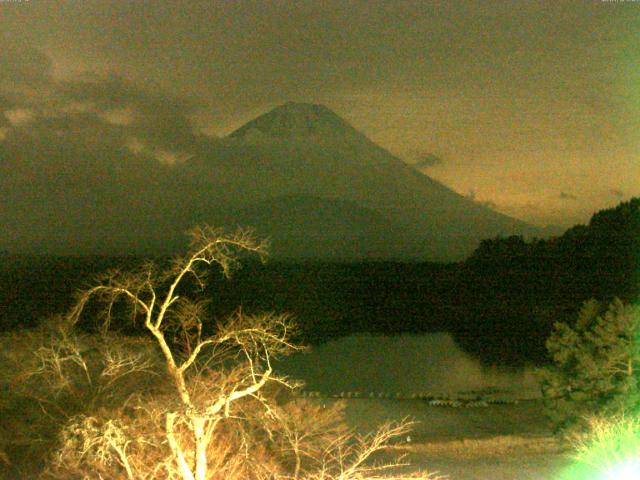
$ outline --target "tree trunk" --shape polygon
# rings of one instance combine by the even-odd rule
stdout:
[[[208,439],[205,433],[205,427],[206,419],[203,417],[195,417],[191,419],[193,428],[196,446],[195,457],[196,466],[195,464],[195,480],[206,480],[207,466],[207,453]]]
[[[196,480],[185,458],[181,448],[176,440],[173,428],[174,422],[176,415],[175,413],[168,413],[166,419],[166,433],[168,442],[173,453],[181,476],[183,480]]]

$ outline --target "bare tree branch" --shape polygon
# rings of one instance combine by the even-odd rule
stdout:
[[[385,447],[391,438],[407,433],[409,422],[385,426],[377,434],[362,438],[336,428],[322,428],[329,423],[321,421],[312,429],[313,417],[307,419],[306,430],[298,428],[299,419],[307,413],[299,409],[296,417],[285,414],[269,392],[270,388],[293,389],[297,383],[275,374],[272,359],[301,349],[290,340],[295,331],[289,316],[275,314],[247,315],[240,309],[212,330],[203,328],[207,311],[207,301],[189,298],[189,288],[195,284],[202,290],[212,266],[219,268],[227,277],[243,252],[264,256],[266,245],[254,240],[251,232],[239,231],[231,235],[205,226],[192,229],[189,250],[185,256],[176,258],[164,272],[150,263],[132,273],[110,272],[101,279],[101,283],[81,293],[66,317],[67,326],[75,326],[93,298],[104,306],[103,337],[105,341],[117,301],[130,305],[132,319],[144,317],[143,326],[159,349],[172,390],[148,406],[143,394],[128,397],[128,408],[135,407],[137,414],[162,431],[161,439],[147,437],[148,426],[138,425],[138,437],[129,437],[129,431],[123,424],[86,420],[73,431],[85,443],[73,444],[83,458],[91,458],[103,466],[112,458],[121,467],[120,474],[129,479],[205,480],[211,478],[290,480],[361,480],[377,478],[401,478],[385,475],[390,469],[402,466],[401,462],[372,466],[370,457]],[[108,344],[101,350],[104,365],[98,377],[105,389],[129,375],[150,370],[152,366],[144,355],[127,354]],[[89,382],[95,381],[82,355],[73,342],[64,351],[42,352],[41,367],[65,387],[65,364],[70,363],[85,371]],[[145,469],[146,454],[150,449],[166,452],[155,457],[154,469]],[[265,449],[261,463],[255,462],[257,447]],[[251,428],[258,429],[263,440],[257,441]],[[223,444],[225,434],[236,440],[231,444]],[[258,418],[258,426],[250,426],[250,418]],[[275,457],[288,459],[279,466]],[[269,441],[280,446],[265,446]],[[322,416],[316,408],[316,417]]]

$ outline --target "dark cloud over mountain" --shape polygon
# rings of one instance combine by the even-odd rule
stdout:
[[[14,84],[32,84],[50,80],[52,62],[49,57],[39,50],[29,45],[18,45],[14,43],[4,43],[0,52],[0,82],[4,82],[8,81]]]
[[[479,204],[484,206],[488,208],[493,210],[497,210],[498,208],[497,204],[494,202],[490,200],[487,200],[479,202]]]
[[[49,139],[51,145],[67,141],[88,146],[99,144],[109,151],[103,151],[105,163],[116,161],[129,154],[148,157],[166,164],[178,163],[191,156],[191,151],[197,142],[193,124],[189,117],[195,108],[188,101],[171,96],[151,93],[124,79],[113,75],[84,75],[80,78],[68,80],[54,80],[49,74],[50,61],[43,53],[26,48],[21,50],[13,49],[2,52],[0,61],[13,75],[0,77],[0,97],[2,138],[19,142],[26,135]]]
[[[187,228],[174,207],[180,204],[172,173],[173,167],[191,156],[198,143],[188,116],[190,111],[188,105],[173,98],[149,94],[121,78],[92,76],[77,80],[55,80],[48,74],[46,56],[30,49],[26,56],[15,50],[2,52],[0,60],[17,75],[0,84],[0,220],[4,227],[3,244],[26,251],[65,252],[162,251],[162,241],[174,242],[175,228]]]
[[[183,99],[173,98],[166,95],[152,94],[119,77],[111,76],[105,78],[94,76],[75,81],[68,81],[60,84],[60,93],[65,99],[82,104],[98,111],[107,122],[128,126],[132,134],[141,135],[155,144],[170,148],[180,148],[193,142],[193,126],[188,117],[195,108]]]
[[[432,153],[428,154],[422,155],[418,157],[413,165],[419,169],[432,167],[441,164],[445,161],[440,157]]]
[[[616,198],[621,199],[625,197],[625,193],[623,191],[616,189],[612,189],[611,192]]]

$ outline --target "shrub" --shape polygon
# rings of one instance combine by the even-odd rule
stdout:
[[[133,392],[145,391],[150,394],[168,386],[160,374],[163,366],[153,344],[144,339],[113,335],[95,336],[59,328],[62,320],[57,317],[35,329],[3,333],[0,337],[0,414],[4,420],[0,424],[0,452],[4,452],[0,466],[0,473],[4,472],[7,478],[34,478],[50,451],[56,447],[59,432],[70,418],[94,411],[100,411],[125,403]]]
[[[640,404],[640,309],[636,306],[624,304],[616,298],[605,310],[599,302],[591,300],[584,304],[574,327],[561,323],[556,323],[552,334],[546,344],[553,364],[542,370],[542,392],[548,416],[558,431],[577,430],[588,428],[588,418],[595,416],[611,417],[626,413],[636,413]]]

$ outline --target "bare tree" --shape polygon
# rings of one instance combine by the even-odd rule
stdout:
[[[134,317],[141,315],[146,329],[154,338],[161,350],[170,377],[180,400],[180,409],[167,412],[165,420],[166,437],[181,477],[186,480],[205,480],[207,476],[207,449],[214,431],[222,419],[232,416],[232,403],[250,395],[261,400],[260,391],[271,381],[287,384],[285,379],[274,376],[271,361],[272,356],[295,350],[295,346],[289,342],[291,324],[285,315],[246,316],[239,312],[228,322],[220,325],[212,336],[203,336],[203,321],[206,304],[180,295],[180,288],[189,278],[204,288],[208,267],[218,265],[226,276],[237,261],[238,251],[248,251],[261,255],[265,253],[264,244],[256,242],[246,231],[227,236],[219,231],[205,227],[192,230],[190,248],[188,254],[176,259],[167,271],[158,273],[152,264],[133,274],[112,272],[98,285],[83,292],[67,318],[69,324],[76,324],[89,300],[96,298],[105,304],[104,327],[109,328],[114,304],[122,299],[132,304]],[[205,395],[197,395],[200,367],[205,363],[231,361],[240,357],[245,361],[237,363],[234,380]],[[185,442],[185,436],[176,434],[177,425],[190,429],[191,442]],[[183,347],[167,339],[167,332],[178,331]]]
[[[243,252],[264,256],[265,246],[243,231],[231,235],[206,227],[193,229],[188,254],[175,259],[164,271],[149,263],[133,273],[114,271],[102,277],[98,284],[80,293],[74,306],[64,319],[62,332],[72,331],[95,300],[102,306],[102,334],[107,338],[114,314],[124,304],[129,306],[132,320],[141,323],[159,349],[170,391],[166,394],[135,392],[119,406],[120,418],[107,418],[103,415],[76,415],[63,430],[56,464],[85,471],[90,467],[98,477],[113,475],[113,467],[126,479],[153,479],[208,480],[216,478],[236,479],[327,480],[332,479],[405,478],[381,473],[403,464],[395,462],[377,467],[367,464],[368,459],[383,448],[391,438],[406,432],[407,423],[385,427],[370,437],[360,438],[335,425],[335,408],[325,411],[291,401],[284,406],[278,403],[275,391],[295,389],[295,383],[274,373],[272,358],[299,350],[290,340],[294,325],[286,315],[246,315],[240,310],[213,329],[206,329],[207,301],[191,298],[193,287],[203,289],[213,266],[228,275]],[[96,376],[86,364],[83,352],[66,333],[64,349],[49,348],[40,351],[40,372],[54,379],[59,388],[67,388],[65,369],[70,366],[91,385]],[[107,387],[130,373],[152,370],[148,357],[131,355],[115,348],[101,350],[104,363],[98,375]],[[425,473],[418,478],[433,478]]]

